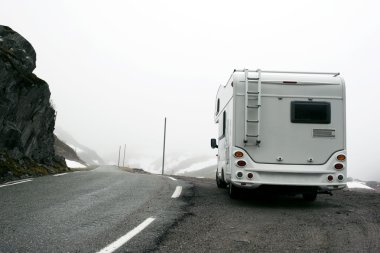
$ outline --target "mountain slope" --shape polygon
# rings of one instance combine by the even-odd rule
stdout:
[[[91,165],[100,165],[105,164],[102,158],[93,150],[89,148],[75,140],[72,136],[61,128],[57,127],[55,131],[55,135],[63,142],[72,149],[73,149],[74,152],[82,162],[81,162],[78,160],[74,159],[73,161],[77,161],[81,163],[84,162],[84,164]],[[73,160],[68,157],[65,156],[66,159]]]
[[[87,166],[86,162],[83,161],[71,147],[62,141],[56,136],[53,137],[55,137],[55,141],[54,146],[56,154],[65,158],[68,163],[68,161],[67,160],[76,162],[84,166]],[[71,167],[69,164],[67,165],[70,167]]]

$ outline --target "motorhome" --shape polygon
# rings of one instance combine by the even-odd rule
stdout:
[[[241,188],[256,189],[277,189],[301,194],[306,201],[314,201],[319,193],[331,193],[331,191],[345,188],[347,176],[346,139],[345,98],[345,82],[339,73],[270,71],[242,69],[244,70],[234,70],[227,83],[219,88],[215,103],[215,121],[218,126],[218,139],[211,139],[211,148],[218,148],[216,176],[216,182],[219,188],[227,188],[231,198],[238,198]]]

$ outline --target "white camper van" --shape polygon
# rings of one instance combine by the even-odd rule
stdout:
[[[346,153],[345,87],[344,81],[338,73],[269,71],[268,70],[234,70],[226,85],[220,87],[217,94],[215,108],[215,121],[219,127],[218,144],[216,139],[211,140],[211,148],[218,148],[218,162],[216,174],[216,180],[218,187],[229,188],[229,195],[233,198],[237,197],[241,188],[257,189],[275,189],[289,191],[302,194],[305,200],[314,201],[319,193],[331,193],[332,190],[343,189],[346,185],[347,168]]]

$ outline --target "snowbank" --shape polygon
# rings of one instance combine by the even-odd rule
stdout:
[[[216,163],[215,158],[214,158],[207,161],[196,163],[192,165],[191,166],[184,169],[182,169],[176,172],[176,174],[183,174],[188,172],[192,172],[203,169],[204,168],[215,165],[216,167]]]
[[[347,187],[351,189],[352,188],[359,188],[371,190],[375,190],[374,189],[366,185],[364,184],[366,183],[355,181],[351,182],[347,182]]]
[[[67,166],[71,168],[86,168],[86,166],[78,162],[66,159],[65,159]]]

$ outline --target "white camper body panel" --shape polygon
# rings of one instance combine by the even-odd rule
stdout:
[[[346,155],[345,96],[345,87],[343,79],[339,75],[314,73],[307,74],[257,71],[234,71],[226,85],[220,87],[217,95],[215,119],[219,126],[218,161],[218,177],[241,188],[255,188],[261,185],[275,185],[316,186],[322,191],[345,188],[347,174],[346,161],[338,161],[337,156],[341,154]],[[298,105],[310,105],[308,104],[327,106],[329,114],[329,121],[324,123],[296,122],[297,112]],[[245,154],[242,158],[234,158],[235,151],[240,151]],[[246,161],[246,166],[240,168],[237,164],[238,159]],[[342,163],[345,168],[337,170],[334,166],[338,162]],[[248,173],[252,173],[253,177],[248,179]],[[333,180],[328,180],[329,176],[333,176]],[[238,177],[239,172],[244,176]]]

